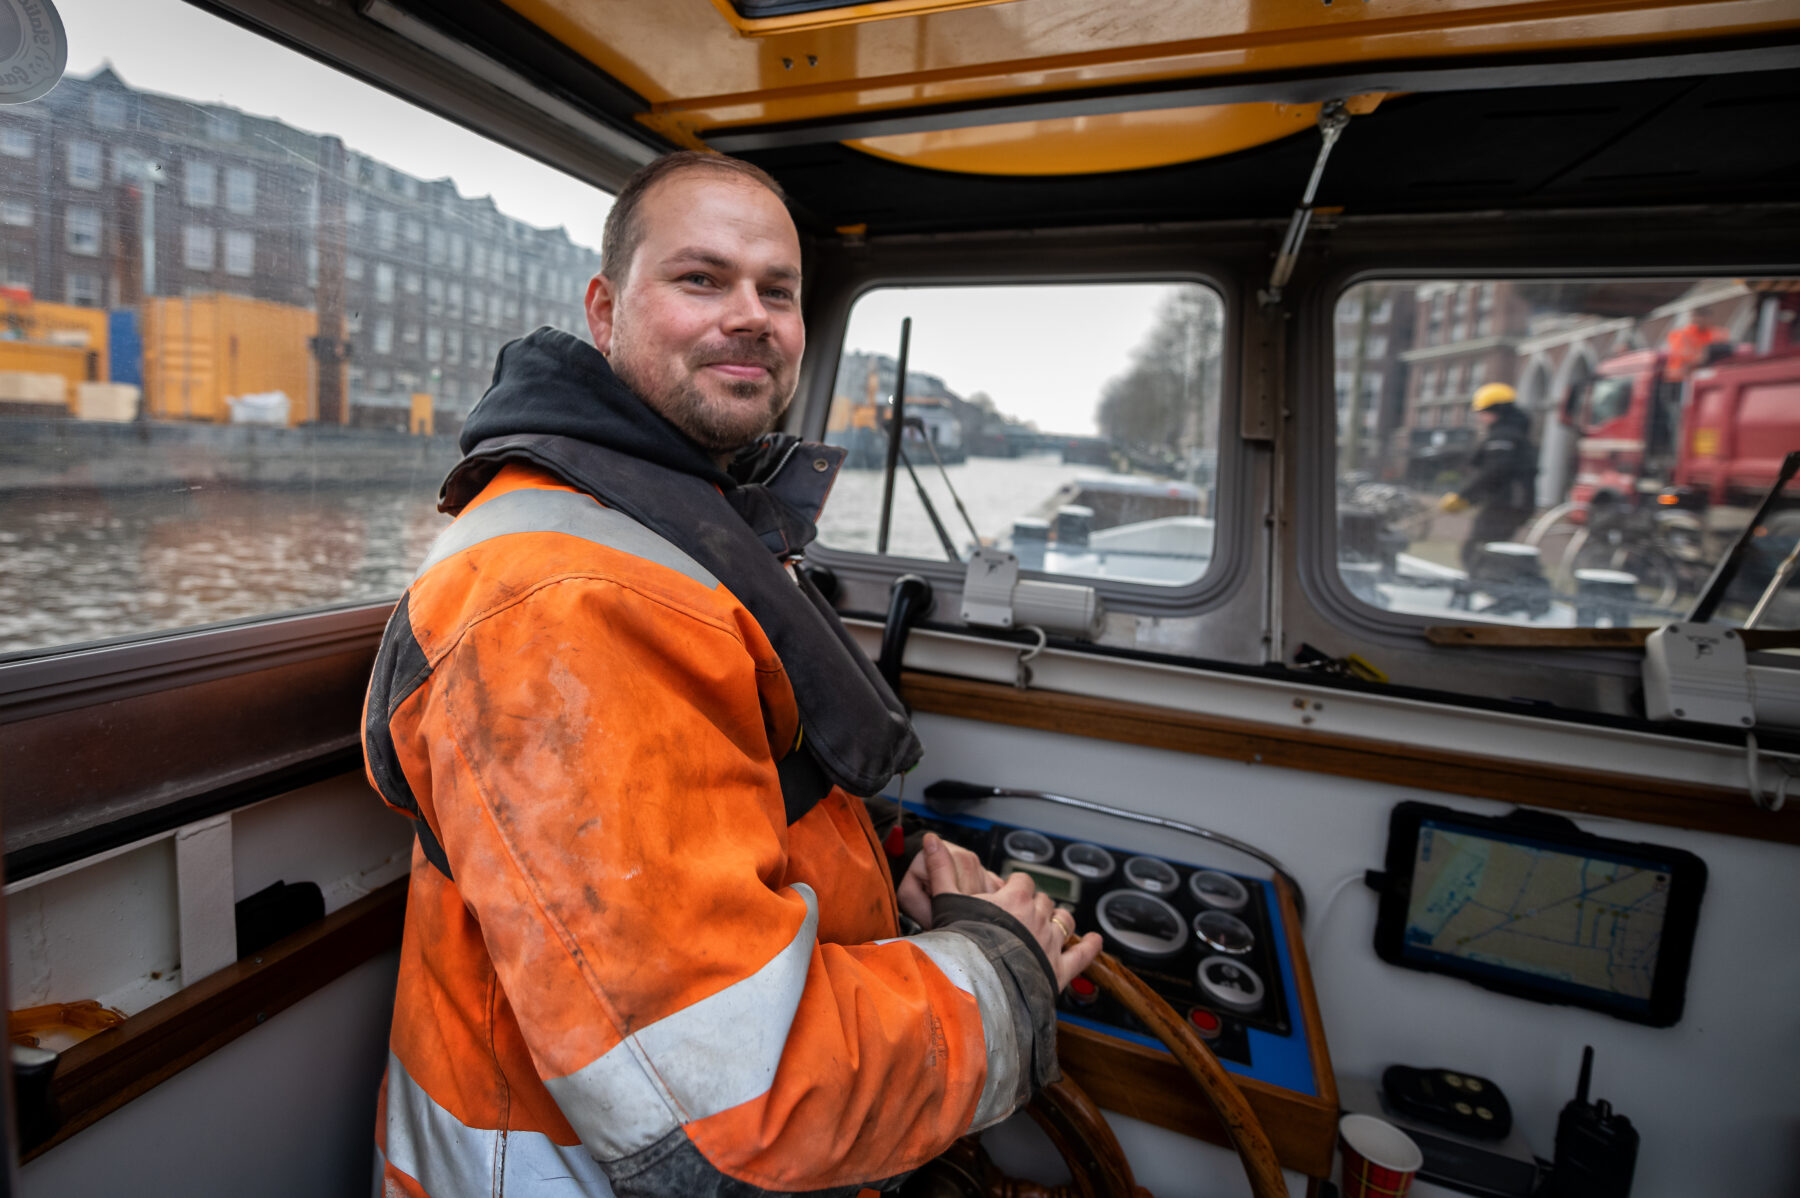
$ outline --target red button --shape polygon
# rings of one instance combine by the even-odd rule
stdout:
[[[1219,1017],[1212,1012],[1198,1007],[1190,1009],[1188,1016],[1190,1021],[1202,1036],[1209,1039],[1218,1035],[1222,1026]]]
[[[1092,1002],[1097,998],[1098,990],[1094,982],[1084,976],[1078,976],[1070,984],[1071,995],[1074,1001],[1084,1004]]]

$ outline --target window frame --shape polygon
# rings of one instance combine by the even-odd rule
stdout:
[[[1110,613],[1165,617],[1197,616],[1222,605],[1246,580],[1251,555],[1246,513],[1256,508],[1242,435],[1236,427],[1246,319],[1242,272],[1232,253],[1210,254],[1166,230],[1145,240],[1101,236],[1112,248],[1049,263],[1003,238],[984,253],[960,237],[895,239],[911,248],[936,242],[943,254],[900,251],[893,262],[840,258],[837,265],[851,267],[851,277],[818,280],[826,294],[810,294],[806,315],[808,373],[789,426],[810,440],[823,440],[850,313],[864,294],[887,288],[1196,283],[1214,290],[1223,305],[1220,420],[1213,555],[1205,572],[1193,583],[1165,586],[1022,569],[1019,577],[1095,588]],[[807,561],[865,582],[882,583],[907,572],[931,579],[939,597],[933,619],[940,622],[958,621],[957,605],[944,596],[960,593],[967,569],[939,559],[881,555],[835,547],[816,541],[807,549]],[[1072,233],[1078,239],[1094,236],[1093,230]]]
[[[1772,249],[1799,244],[1800,210],[1770,208],[1752,217],[1688,209],[1620,214],[1606,211],[1523,215],[1510,224],[1480,225],[1473,218],[1415,223],[1346,219],[1334,231],[1329,264],[1311,258],[1295,277],[1306,298],[1296,313],[1289,341],[1290,471],[1279,501],[1294,532],[1283,554],[1279,609],[1272,615],[1289,655],[1299,642],[1332,643],[1334,653],[1360,652],[1404,682],[1476,701],[1495,701],[1527,694],[1581,712],[1617,712],[1641,676],[1641,653],[1627,650],[1514,650],[1487,654],[1428,645],[1421,633],[1432,624],[1459,621],[1383,611],[1356,599],[1338,573],[1335,476],[1338,430],[1328,396],[1335,347],[1332,314],[1345,291],[1363,283],[1456,280],[1473,282],[1800,275],[1800,262],[1774,259]],[[1755,654],[1757,664],[1800,667],[1792,656]],[[1654,247],[1655,261],[1646,264],[1644,247]]]

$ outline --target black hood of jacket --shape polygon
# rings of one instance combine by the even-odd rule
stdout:
[[[459,448],[465,455],[485,440],[518,434],[540,434],[569,437],[604,445],[653,464],[702,478],[723,489],[734,485],[735,479],[718,468],[709,454],[627,388],[613,373],[606,358],[588,342],[561,330],[544,326],[525,337],[507,344],[499,354],[490,388],[472,410],[459,438]]]

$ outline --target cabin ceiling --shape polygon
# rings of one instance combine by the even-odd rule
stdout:
[[[1390,99],[1371,115],[1353,118],[1329,162],[1317,196],[1318,205],[1371,214],[1793,200],[1800,190],[1800,70],[1707,78],[1416,95]],[[864,223],[874,233],[1250,218],[1284,218],[1294,208],[1318,152],[1319,138],[1310,132],[1232,154],[1153,170],[1055,178],[997,178],[923,170],[877,159],[838,144],[740,152],[781,179],[805,217],[823,230]]]
[[[447,7],[416,0],[358,0],[368,16],[398,9],[649,145],[717,149],[758,162],[784,183],[811,232],[866,225],[870,234],[1287,216],[1316,159],[1319,103],[1341,97],[1357,112],[1331,161],[1316,202],[1360,215],[1791,199],[1800,192],[1800,7],[1791,0],[1114,0],[906,0],[828,4],[735,0],[488,0]]]

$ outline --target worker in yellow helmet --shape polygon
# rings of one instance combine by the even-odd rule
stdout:
[[[1466,569],[1482,544],[1507,540],[1534,511],[1538,451],[1531,438],[1529,417],[1518,408],[1514,387],[1496,381],[1476,389],[1470,406],[1487,428],[1470,461],[1471,477],[1459,492],[1447,493],[1439,503],[1440,511],[1457,512],[1473,507],[1478,508],[1460,555]]]

